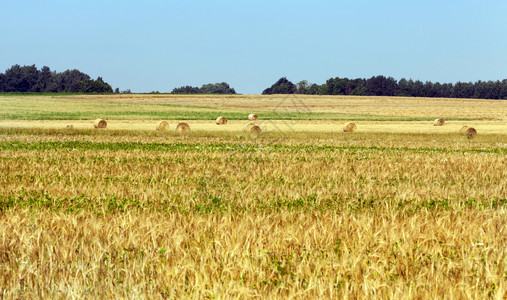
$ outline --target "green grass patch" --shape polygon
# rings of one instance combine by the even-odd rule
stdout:
[[[30,191],[22,190],[15,194],[7,195],[0,195],[0,212],[18,208],[47,209],[54,211],[63,211],[73,213],[78,213],[82,211],[88,211],[101,215],[105,213],[123,213],[131,211],[166,212],[170,213],[175,212],[184,214],[193,213],[205,215],[215,213],[269,213],[285,211],[294,212],[320,212],[332,210],[339,211],[346,211],[350,213],[357,213],[365,210],[374,212],[387,207],[396,207],[399,212],[410,214],[418,213],[423,210],[436,211],[449,210],[454,208],[487,209],[496,209],[507,206],[507,198],[495,199],[456,198],[450,199],[433,199],[421,201],[410,200],[406,201],[398,201],[390,198],[380,199],[363,199],[355,197],[320,199],[314,193],[294,199],[282,198],[267,199],[248,206],[239,205],[237,201],[228,200],[211,194],[196,198],[191,204],[174,199],[154,199],[147,201],[134,197],[120,197],[116,195],[105,195],[101,197],[93,197],[83,194],[72,197],[58,197],[43,191]]]
[[[174,110],[169,109],[158,111],[139,111],[134,108],[128,111],[102,110],[98,111],[68,112],[46,112],[34,111],[12,112],[4,111],[0,113],[0,119],[5,120],[90,120],[99,117],[106,119],[119,120],[213,120],[220,115],[225,115],[230,120],[245,120],[248,112],[237,112],[224,109],[207,109],[207,111],[196,111],[194,107],[188,106],[178,106],[182,109]],[[435,117],[397,117],[374,115],[322,113],[312,113],[290,112],[285,113],[269,112],[263,112],[262,115],[264,120],[304,120],[308,121],[317,120],[342,121],[350,120],[361,121],[431,121]],[[455,120],[459,120],[465,121],[473,119],[463,118]]]
[[[419,148],[401,147],[356,146],[305,145],[297,145],[293,146],[278,144],[265,145],[255,144],[219,143],[152,143],[130,142],[100,142],[78,141],[52,142],[47,141],[41,142],[2,141],[0,144],[0,150],[5,151],[90,151],[135,151],[190,152],[263,152],[267,153],[272,152],[288,152],[295,153],[300,152],[311,153],[324,151],[327,152],[345,152],[351,154],[373,152],[382,152],[389,153],[393,152],[430,154],[435,153],[480,153],[507,154],[507,148],[468,148],[464,149],[456,148],[437,148],[423,147]]]

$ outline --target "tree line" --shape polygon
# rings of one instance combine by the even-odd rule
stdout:
[[[236,94],[235,90],[228,85],[225,81],[221,83],[216,83],[212,84],[212,83],[202,85],[201,88],[190,86],[185,86],[174,88],[171,93],[176,94]]]
[[[51,71],[49,67],[45,66],[38,70],[35,65],[27,66],[21,66],[17,64],[5,71],[5,73],[0,73],[0,92],[27,93],[113,93],[113,88],[100,77],[95,80],[88,75],[78,70],[69,70],[59,73],[55,71]]]
[[[399,82],[393,78],[380,75],[368,79],[360,78],[353,79],[336,77],[328,79],[324,84],[312,84],[305,80],[294,84],[285,77],[281,78],[270,87],[264,90],[261,94],[298,94],[321,95],[349,95],[382,96],[428,97],[451,98],[505,99],[507,99],[507,80],[448,83],[444,83],[415,80],[402,78]],[[21,66],[16,64],[0,75],[0,92],[25,93],[113,93],[112,87],[100,77],[93,79],[88,75],[76,69],[62,72],[51,71],[46,65],[39,70],[34,65],[28,66]],[[186,86],[174,88],[171,93],[176,94],[237,94],[226,82],[205,84],[200,87]],[[117,87],[114,93],[120,93]],[[129,89],[121,93],[129,93]]]
[[[426,82],[404,78],[398,81],[391,77],[381,76],[374,76],[368,79],[359,78],[355,79],[342,78],[338,77],[328,79],[323,85],[311,84],[305,80],[301,81],[296,84],[292,83],[287,78],[282,77],[270,87],[264,90],[262,94],[299,94],[322,95],[353,95],[376,96],[395,96],[418,97],[462,98],[495,99],[507,99],[507,79],[500,81],[483,81],[471,82],[443,83],[426,81]]]

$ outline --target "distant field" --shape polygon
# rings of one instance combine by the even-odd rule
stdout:
[[[304,97],[293,101],[282,96],[217,96],[117,95],[113,96],[0,97],[0,298],[295,298],[484,299],[505,299],[507,295],[507,101],[498,101],[336,97]],[[242,132],[248,113],[258,113],[261,133],[253,136]],[[457,133],[463,125],[474,126],[479,133],[473,140]],[[91,121],[98,116],[110,121],[106,130],[93,129]],[[175,124],[186,119],[192,130],[187,134],[174,133]],[[346,133],[341,129],[345,120],[356,121],[357,132]],[[156,131],[154,127],[160,119],[169,120],[170,131]],[[233,119],[226,126],[217,126],[213,121],[219,114]],[[436,127],[431,123],[437,116],[447,120],[446,126]]]
[[[498,100],[448,99],[420,98],[380,97],[313,96],[297,95],[251,96],[175,95],[109,95],[105,96],[0,96],[0,120],[89,120],[98,117],[119,120],[213,120],[222,113],[232,120],[244,120],[249,113],[261,114],[263,120],[345,120],[368,121],[428,121],[440,118],[455,120],[478,120],[507,121],[507,102]]]
[[[0,128],[12,127],[21,128],[63,128],[71,123],[75,128],[87,129],[95,118],[102,118],[109,121],[108,129],[129,130],[153,130],[159,120],[169,120],[173,129],[179,121],[188,121],[192,126],[192,130],[205,131],[242,131],[249,113],[255,113],[260,116],[259,125],[265,131],[340,132],[344,121],[352,121],[357,123],[359,131],[374,132],[452,133],[458,131],[463,125],[472,126],[481,133],[502,134],[507,133],[507,101],[495,100],[447,99],[384,97],[307,96],[301,95],[248,96],[180,95],[112,95],[104,96],[0,96]],[[226,116],[231,122],[226,126],[216,126],[213,121],[220,115]],[[431,124],[435,118],[444,118],[448,125],[441,127],[435,127]]]

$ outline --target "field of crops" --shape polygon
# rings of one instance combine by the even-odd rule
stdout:
[[[433,99],[311,97],[288,101],[284,97],[237,96],[232,98],[134,95],[128,98],[97,96],[42,97],[22,96],[0,96],[0,297],[11,298],[123,297],[128,298],[375,298],[486,298],[501,299],[507,297],[507,115],[507,102],[452,99],[439,106]],[[183,135],[152,130],[156,120],[188,120],[195,130]],[[254,109],[263,119],[263,132],[254,136],[241,132],[244,115]],[[113,118],[124,125],[116,128],[114,120],[104,131],[90,128],[94,117]],[[456,132],[464,124],[478,128],[478,136],[471,140]],[[358,131],[345,134],[341,129],[344,120],[358,120]],[[219,115],[232,116],[230,124],[219,127],[212,122]],[[434,128],[430,122],[437,117],[445,117],[448,125]],[[65,124],[77,125],[71,130],[65,129]]]

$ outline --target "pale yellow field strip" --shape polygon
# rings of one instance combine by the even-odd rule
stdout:
[[[507,100],[436,98],[390,97],[358,96],[338,96],[290,95],[146,95],[138,94],[136,95],[96,95],[76,96],[34,97],[30,98],[31,103],[26,103],[27,99],[22,99],[26,105],[37,105],[37,103],[46,103],[46,107],[54,107],[57,102],[57,111],[60,106],[69,107],[95,107],[107,104],[118,105],[119,112],[131,105],[148,106],[152,105],[159,106],[159,109],[166,109],[162,105],[171,105],[171,110],[178,110],[181,105],[185,110],[192,106],[197,110],[207,108],[241,111],[252,113],[273,112],[295,112],[351,114],[402,117],[441,117],[445,119],[462,118],[470,118],[500,120],[507,121]],[[0,104],[8,99],[0,99]]]
[[[478,120],[507,121],[507,100],[420,98],[382,97],[286,95],[236,95],[232,96],[218,95],[81,95],[77,96],[0,96],[0,108],[5,120],[23,119],[24,115],[31,115],[26,119],[51,119],[57,116],[73,115],[75,119],[82,119],[91,116],[115,115],[115,119],[149,120],[151,115],[159,117],[167,113],[176,118],[175,114],[186,112],[190,114],[209,113],[227,116],[228,113],[245,114],[256,113],[261,118],[269,116],[274,119],[298,119],[343,120],[349,117],[364,120],[377,120],[385,118],[395,120],[402,118],[410,120],[442,118],[446,120]],[[136,115],[138,111],[146,114]]]
[[[388,121],[382,122],[374,121],[363,121],[354,123],[357,125],[357,132],[420,133],[428,134],[437,133],[457,133],[465,125],[476,129],[479,134],[507,134],[507,121],[448,121],[445,126],[433,126],[432,122],[422,121],[410,121],[400,122]],[[263,132],[332,132],[343,133],[343,121],[301,121],[261,120],[253,122],[261,128]],[[28,121],[11,120],[7,121],[0,121],[0,128],[25,128],[58,129],[65,129],[68,125],[72,125],[74,129],[94,129],[92,121],[63,120],[39,121]],[[227,125],[216,125],[214,120],[207,121],[199,120],[185,120],[190,126],[192,131],[204,132],[208,131],[213,132],[242,132],[248,121],[229,121]],[[108,120],[107,128],[102,130],[131,130],[148,131],[155,130],[159,121],[131,120]],[[174,131],[176,125],[181,121],[173,120],[168,120],[170,125],[168,131]]]

